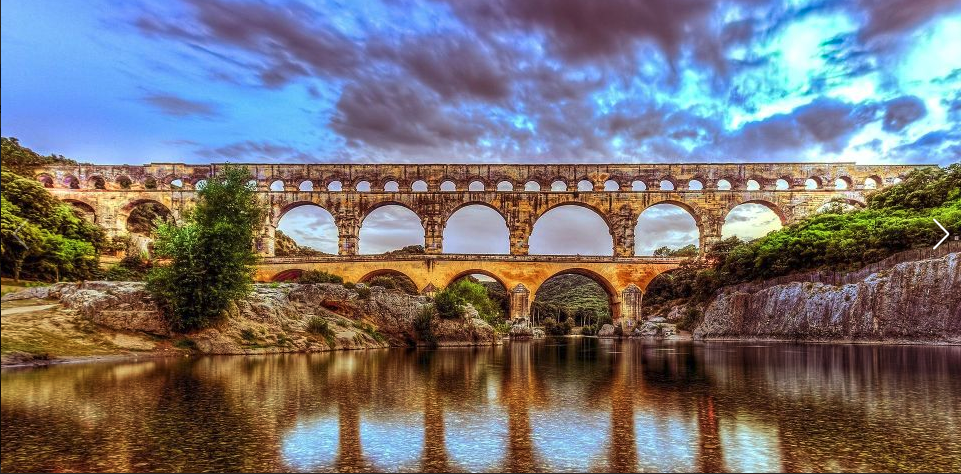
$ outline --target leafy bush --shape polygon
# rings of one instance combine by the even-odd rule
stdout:
[[[437,293],[434,299],[434,306],[439,317],[446,319],[457,319],[463,317],[465,301],[460,296],[450,289],[446,289]]]
[[[305,284],[334,283],[332,284],[343,284],[345,280],[340,276],[331,274],[327,272],[318,270],[308,270],[303,272],[297,280],[298,283]]]
[[[250,342],[256,341],[257,337],[253,329],[245,328],[241,330],[241,336],[245,341]]]
[[[125,257],[119,262],[111,267],[104,275],[104,279],[111,281],[141,281],[145,279],[147,274],[152,267],[152,262],[143,255],[137,254],[130,254]]]
[[[414,320],[414,328],[417,339],[430,345],[436,345],[436,339],[432,330],[432,325],[436,312],[434,305],[425,305],[420,310]]]
[[[254,191],[247,186],[250,174],[246,168],[227,166],[219,176],[209,179],[207,185],[197,192],[198,199],[195,208],[185,216],[185,225],[166,223],[157,228],[154,248],[157,255],[170,260],[168,265],[154,267],[147,276],[147,288],[162,308],[176,330],[191,330],[205,327],[222,317],[231,303],[248,295],[252,287],[254,266],[258,259],[250,246],[263,220],[264,211]]]
[[[325,319],[319,316],[313,316],[307,321],[306,328],[307,332],[323,337],[331,348],[334,344],[334,340],[336,336],[335,331],[330,326],[329,322]]]
[[[561,336],[570,334],[575,324],[573,318],[567,318],[563,323],[559,323],[554,319],[549,317],[542,320],[542,326],[546,334],[556,336]]]
[[[383,275],[372,278],[368,283],[369,286],[378,286],[387,289],[399,290],[409,295],[417,295],[419,292],[414,282],[405,276],[397,275]]]
[[[470,304],[477,310],[479,317],[494,326],[503,321],[504,316],[500,305],[491,299],[488,287],[478,282],[465,278],[457,281],[435,295],[435,303],[439,316],[445,319],[456,319],[463,316],[465,304]]]
[[[357,293],[359,299],[365,300],[370,298],[372,293],[370,287],[358,285],[354,288]]]

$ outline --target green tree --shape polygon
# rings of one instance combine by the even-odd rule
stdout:
[[[165,223],[157,228],[154,248],[157,257],[169,259],[170,263],[153,268],[148,275],[147,286],[169,317],[173,327],[179,330],[190,330],[205,327],[223,316],[231,303],[248,295],[252,287],[254,266],[256,259],[251,243],[264,218],[264,210],[257,199],[255,191],[246,185],[250,178],[249,171],[244,167],[227,166],[219,176],[209,179],[207,185],[199,191],[195,209],[187,214],[184,225]]]

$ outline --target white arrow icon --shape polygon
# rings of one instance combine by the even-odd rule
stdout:
[[[933,247],[933,249],[937,249],[950,235],[950,234],[946,228],[939,222],[935,219],[933,219],[936,224],[945,232],[945,236]]]

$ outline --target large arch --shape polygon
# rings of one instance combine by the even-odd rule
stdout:
[[[64,202],[69,204],[87,220],[92,223],[98,223],[96,212],[94,206],[84,201],[73,199],[63,199]]]
[[[652,204],[641,211],[634,225],[634,238],[635,242],[634,255],[650,256],[657,249],[665,246],[674,251],[692,244],[700,250],[703,231],[697,210],[688,204],[677,200],[663,200]]]
[[[772,231],[778,230],[787,224],[787,219],[778,207],[772,203],[761,200],[750,200],[730,207],[725,215],[721,230],[721,238],[736,237],[744,241],[750,241],[762,237]]]
[[[418,294],[425,288],[420,288],[414,279],[410,275],[398,270],[390,268],[382,268],[376,270],[370,271],[363,275],[356,283],[361,283],[368,284],[373,280],[379,277],[397,278],[401,278],[407,281],[413,291],[406,291],[404,292]]]
[[[790,220],[785,212],[776,203],[762,199],[753,199],[749,200],[736,202],[729,205],[724,216],[726,220],[731,211],[740,206],[748,204],[754,204],[764,206],[773,212],[779,219],[782,226],[787,226]]]
[[[411,245],[426,246],[426,236],[422,219],[415,211],[405,204],[395,201],[383,201],[375,204],[366,209],[362,214],[358,236],[358,246],[359,254],[378,254],[399,249]]]
[[[297,201],[283,207],[274,218],[273,224],[276,229],[292,240],[300,247],[309,247],[304,251],[314,250],[333,255],[338,255],[339,228],[333,215],[325,207],[310,201]],[[280,255],[283,250],[280,242],[275,239],[275,254]]]
[[[295,281],[300,278],[305,271],[301,269],[288,269],[277,273],[269,280],[272,282],[286,282]]]
[[[124,230],[133,233],[145,234],[145,226],[149,225],[146,221],[151,219],[150,214],[155,214],[160,217],[167,219],[172,219],[173,215],[171,209],[166,205],[159,201],[151,199],[137,199],[128,203],[120,209],[118,215],[122,221],[121,226]],[[151,210],[141,217],[140,212],[136,210],[146,205],[151,205]],[[135,220],[135,225],[140,226],[135,229],[131,229],[131,219],[132,215]]]
[[[543,299],[546,284],[553,279],[567,275],[577,275],[588,278],[599,286],[607,296],[607,313],[610,317],[612,322],[617,320],[620,315],[620,303],[618,291],[608,279],[598,273],[584,268],[574,267],[556,272],[539,282],[536,287],[531,289],[530,297],[531,305],[531,316],[536,325],[541,319],[538,314],[538,307]]]
[[[484,275],[492,279],[502,285],[505,289],[509,288],[507,284],[502,277],[490,271],[478,268],[467,270],[455,274],[445,283],[445,287],[450,285],[462,278],[477,274]]]
[[[613,255],[613,232],[611,226],[604,213],[590,205],[576,201],[568,201],[552,206],[535,216],[528,242],[530,255],[599,255],[606,256]],[[551,252],[546,250],[563,247],[568,248],[567,252]],[[568,237],[568,242],[561,244],[562,236]],[[604,233],[600,234],[594,229],[604,229]],[[580,225],[571,225],[572,222],[580,221]],[[572,228],[585,232],[571,232]],[[566,224],[558,219],[567,220]]]
[[[510,233],[505,217],[501,211],[487,202],[472,201],[461,204],[445,217],[443,227],[443,253],[488,254],[510,254]]]

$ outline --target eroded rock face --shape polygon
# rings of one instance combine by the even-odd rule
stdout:
[[[858,283],[836,286],[814,283],[793,283],[771,287],[754,293],[724,292],[709,304],[705,312],[704,321],[694,332],[695,339],[748,338],[828,341],[961,342],[961,270],[958,252],[940,258],[899,264],[892,269],[873,274]]]
[[[605,324],[598,330],[597,337],[616,337],[615,327],[610,324]]]
[[[73,310],[93,322],[117,331],[136,331],[179,339],[188,338],[202,354],[240,354],[351,349],[413,345],[418,342],[413,327],[414,318],[429,301],[424,296],[413,296],[372,286],[369,297],[361,298],[356,291],[334,284],[256,284],[248,297],[231,306],[225,319],[211,327],[188,334],[174,334],[142,283],[136,282],[92,282],[62,283],[44,287],[31,288],[4,296],[3,300],[28,299],[58,299],[65,309]],[[464,318],[453,320],[435,319],[431,329],[439,346],[493,344],[498,342],[493,328],[478,316],[475,309],[468,307]],[[309,323],[316,319],[326,322],[326,332],[312,330]]]
[[[664,322],[665,318],[653,318],[644,322],[636,328],[631,336],[664,339],[670,339],[677,335],[676,325]]]

